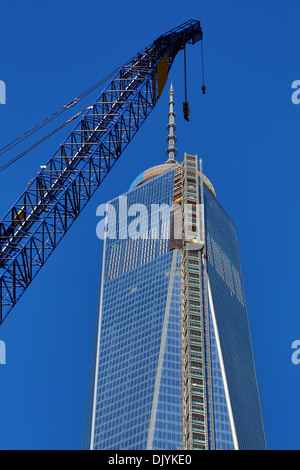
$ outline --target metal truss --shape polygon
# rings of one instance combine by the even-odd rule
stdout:
[[[82,116],[81,120],[45,166],[32,181],[21,196],[0,222],[0,324],[4,320],[83,209],[96,190],[101,184],[154,107],[163,89],[176,54],[188,43],[193,44],[202,39],[202,30],[198,21],[191,20],[163,35],[121,67],[101,95]]]
[[[213,412],[212,403],[212,389],[210,369],[210,357],[207,302],[205,283],[206,279],[206,272],[203,265],[204,258],[203,251],[205,247],[204,236],[204,220],[199,213],[199,201],[203,202],[202,193],[202,187],[199,188],[199,177],[197,156],[185,154],[182,164],[182,204],[183,226],[182,277],[182,340],[183,384],[184,436],[183,447],[188,450],[206,450],[214,448]]]

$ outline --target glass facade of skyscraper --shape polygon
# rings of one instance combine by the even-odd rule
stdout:
[[[116,238],[106,238],[104,246],[101,287],[92,379],[84,433],[83,448],[100,449],[161,449],[176,450],[185,448],[186,418],[186,403],[183,398],[187,390],[183,368],[185,350],[183,346],[183,307],[184,303],[182,265],[183,251],[179,246],[171,246],[170,240],[172,213],[149,220],[153,205],[165,205],[172,207],[174,200],[175,169],[171,164],[167,172],[164,164],[162,175],[150,174],[149,179],[137,178],[137,185],[126,194],[126,206],[119,197],[109,203],[117,212]],[[210,437],[205,448],[226,449],[265,449],[265,440],[250,335],[236,234],[233,223],[220,205],[208,184],[203,184],[202,203],[204,207],[205,237],[205,251],[207,282],[207,312],[206,342],[199,343],[195,337],[192,361],[197,364],[197,350],[204,348],[211,352],[205,355],[205,374],[201,367],[189,369],[191,383],[196,386],[189,404],[193,400],[207,408]],[[139,237],[131,238],[123,230],[136,218],[127,211],[135,203],[148,209],[144,216],[139,217]],[[205,434],[207,425],[200,415],[193,413],[188,426]],[[206,383],[207,394],[203,397],[196,385],[208,377]],[[196,332],[197,320],[194,316],[193,325]],[[190,298],[193,302],[193,293],[189,292]]]
[[[94,408],[93,427],[93,449],[145,449],[151,440],[153,448],[181,449],[181,376],[180,323],[180,262],[179,255],[169,251],[169,238],[168,234],[170,221],[160,219],[157,227],[149,227],[139,238],[119,240],[119,224],[126,215],[122,213],[118,219],[117,232],[118,241],[106,238],[104,250],[102,285],[100,307],[100,336],[96,379],[97,383]],[[143,185],[127,194],[127,205],[142,204],[150,210],[151,204],[171,204],[173,196],[173,172],[171,171]],[[160,235],[155,239],[148,235],[151,229],[160,230]],[[111,202],[119,213],[120,208],[119,199]]]
[[[236,232],[233,222],[209,190],[204,185],[205,225],[206,229],[207,267],[211,293],[210,300],[210,311],[214,316],[213,336],[218,335],[224,370],[222,384],[226,379],[232,411],[232,421],[240,448],[260,449],[264,447],[265,441],[263,425],[259,399],[247,311]],[[228,415],[228,410],[222,406],[222,400],[215,399],[215,411],[216,429],[223,437],[227,441],[229,435],[226,431],[228,426],[217,426],[217,419],[221,414]],[[218,366],[211,369],[216,373]],[[217,357],[217,348],[215,347],[215,354]],[[222,378],[219,371],[218,376]]]

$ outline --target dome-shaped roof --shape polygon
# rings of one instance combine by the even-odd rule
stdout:
[[[136,187],[152,178],[157,176],[178,166],[179,165],[176,161],[175,163],[167,163],[158,165],[146,170],[139,175],[132,183],[130,187],[130,190]]]
[[[163,164],[157,165],[146,170],[139,175],[132,183],[129,189],[130,190],[161,174],[182,165],[177,162],[172,163],[168,162]],[[204,183],[210,191],[216,199],[216,193],[214,188],[212,184],[208,178],[202,173],[202,178]],[[201,176],[200,171],[198,176]]]

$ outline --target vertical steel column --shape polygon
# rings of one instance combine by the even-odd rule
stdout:
[[[185,154],[182,165],[182,197],[183,231],[182,283],[182,318],[183,348],[183,367],[185,418],[184,429],[184,448],[191,450],[201,449],[205,450],[209,449],[209,440],[207,390],[205,340],[204,307],[203,285],[202,250],[204,243],[200,217],[199,194],[199,178],[197,156]]]

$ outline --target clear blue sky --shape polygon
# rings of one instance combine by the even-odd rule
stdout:
[[[200,20],[204,31],[205,70],[207,94],[202,93],[200,44],[188,48],[188,95],[191,111],[189,124],[182,118],[183,86],[183,55],[178,54],[170,75],[175,91],[175,106],[179,157],[185,151],[203,157],[204,171],[214,184],[219,200],[237,227],[255,359],[268,447],[272,449],[299,449],[300,393],[300,367],[291,362],[291,343],[300,338],[300,263],[299,180],[300,160],[299,156],[300,108],[291,102],[292,82],[300,78],[299,1],[252,1],[192,0],[187,2],[154,0],[146,5],[136,0],[107,2],[70,0],[0,2],[1,27],[0,32],[1,54],[0,77],[7,85],[7,105],[0,105],[0,148],[24,132],[85,90],[165,32],[191,18]],[[6,341],[7,365],[0,365],[0,449],[80,449],[91,349],[91,343],[97,303],[102,245],[96,236],[96,209],[98,205],[128,190],[133,179],[143,170],[165,160],[168,95],[166,89],[159,103],[83,213],[0,328],[0,340]],[[5,214],[43,163],[47,162],[65,136],[64,131],[0,175],[0,216]]]

